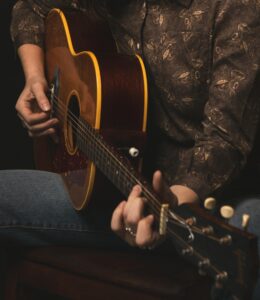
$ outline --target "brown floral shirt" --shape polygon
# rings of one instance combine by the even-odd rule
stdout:
[[[175,0],[119,1],[113,0],[103,5],[103,16],[108,20],[120,52],[131,54],[138,53],[143,57],[149,77],[149,128],[148,133],[152,132],[149,149],[154,167],[162,170],[169,184],[179,184],[187,186],[194,190],[202,199],[217,190],[221,190],[240,175],[247,162],[254,143],[259,121],[260,91],[259,71],[260,57],[260,0]],[[44,18],[52,7],[71,7],[75,9],[86,9],[84,1],[76,0],[19,0],[14,7],[11,28],[11,34],[16,48],[25,43],[31,43],[43,46]],[[118,3],[116,11],[110,8]]]

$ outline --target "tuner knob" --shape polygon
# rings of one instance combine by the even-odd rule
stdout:
[[[232,244],[232,237],[229,235],[227,235],[219,239],[219,243],[222,245],[227,245],[227,246]]]
[[[222,217],[228,220],[232,218],[234,214],[234,210],[231,206],[225,205],[226,206],[222,206],[220,210],[220,213]]]
[[[216,206],[216,199],[212,197],[209,197],[205,199],[204,203],[204,207],[208,210],[213,210]]]
[[[225,271],[222,272],[217,274],[215,278],[216,282],[217,283],[221,284],[225,282],[228,278],[228,273]]]
[[[209,226],[204,227],[203,226],[201,230],[203,234],[210,235],[211,235],[215,232],[214,231],[213,227],[209,225]]]
[[[245,231],[247,228],[249,223],[250,217],[250,215],[248,214],[243,214],[242,217],[242,227]]]
[[[189,246],[188,247],[182,250],[182,255],[192,255],[194,251],[193,247]]]
[[[198,269],[199,275],[205,276],[207,273],[206,271],[207,269],[210,265],[210,260],[208,259],[204,259],[198,262],[198,267],[199,267]]]

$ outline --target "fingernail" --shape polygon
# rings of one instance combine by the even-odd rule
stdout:
[[[137,191],[141,191],[141,187],[139,185],[135,185],[137,186],[134,186],[134,189]]]
[[[150,215],[147,217],[150,222],[153,222],[154,220],[154,216],[152,215]]]
[[[50,106],[47,104],[45,103],[41,105],[44,112],[45,110],[46,112],[50,110]]]

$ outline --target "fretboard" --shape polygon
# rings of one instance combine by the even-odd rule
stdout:
[[[148,205],[154,203],[152,202],[157,201],[157,197],[148,182],[143,178],[139,172],[137,172],[128,159],[123,155],[118,152],[114,147],[107,143],[99,132],[95,129],[91,127],[88,123],[81,119],[80,118],[79,126],[77,132],[77,144],[79,148],[95,165],[112,183],[126,198],[132,189],[134,185],[139,184],[142,188],[143,195],[148,199]]]

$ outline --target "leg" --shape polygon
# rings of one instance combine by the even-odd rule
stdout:
[[[115,246],[125,246],[123,242],[112,233],[108,225],[110,217],[95,211],[91,211],[84,213],[80,213],[74,210],[70,202],[69,196],[65,189],[62,181],[59,175],[53,173],[47,172],[27,170],[9,170],[0,172],[0,240],[6,245],[35,246],[51,245],[90,246],[92,245],[104,247]]]
[[[14,248],[16,252],[20,247],[33,246],[60,245],[81,246],[109,248],[126,248],[127,244],[122,242],[110,231],[109,224],[110,216],[94,211],[83,213],[76,212],[71,204],[69,196],[59,175],[53,173],[47,172],[23,170],[10,170],[6,171],[0,171],[0,240],[1,244],[0,255],[0,299],[2,299],[3,286],[5,278],[5,272],[7,261],[8,247]]]
[[[256,198],[250,198],[239,201],[236,207],[236,212],[232,219],[230,223],[235,226],[241,228],[242,215],[246,213],[250,215],[249,225],[248,227],[248,231],[253,233],[254,234],[258,237],[258,253],[260,258],[260,196],[259,198],[255,197]],[[253,296],[253,300],[256,300],[260,299],[260,271],[258,277],[258,278],[254,292]]]

